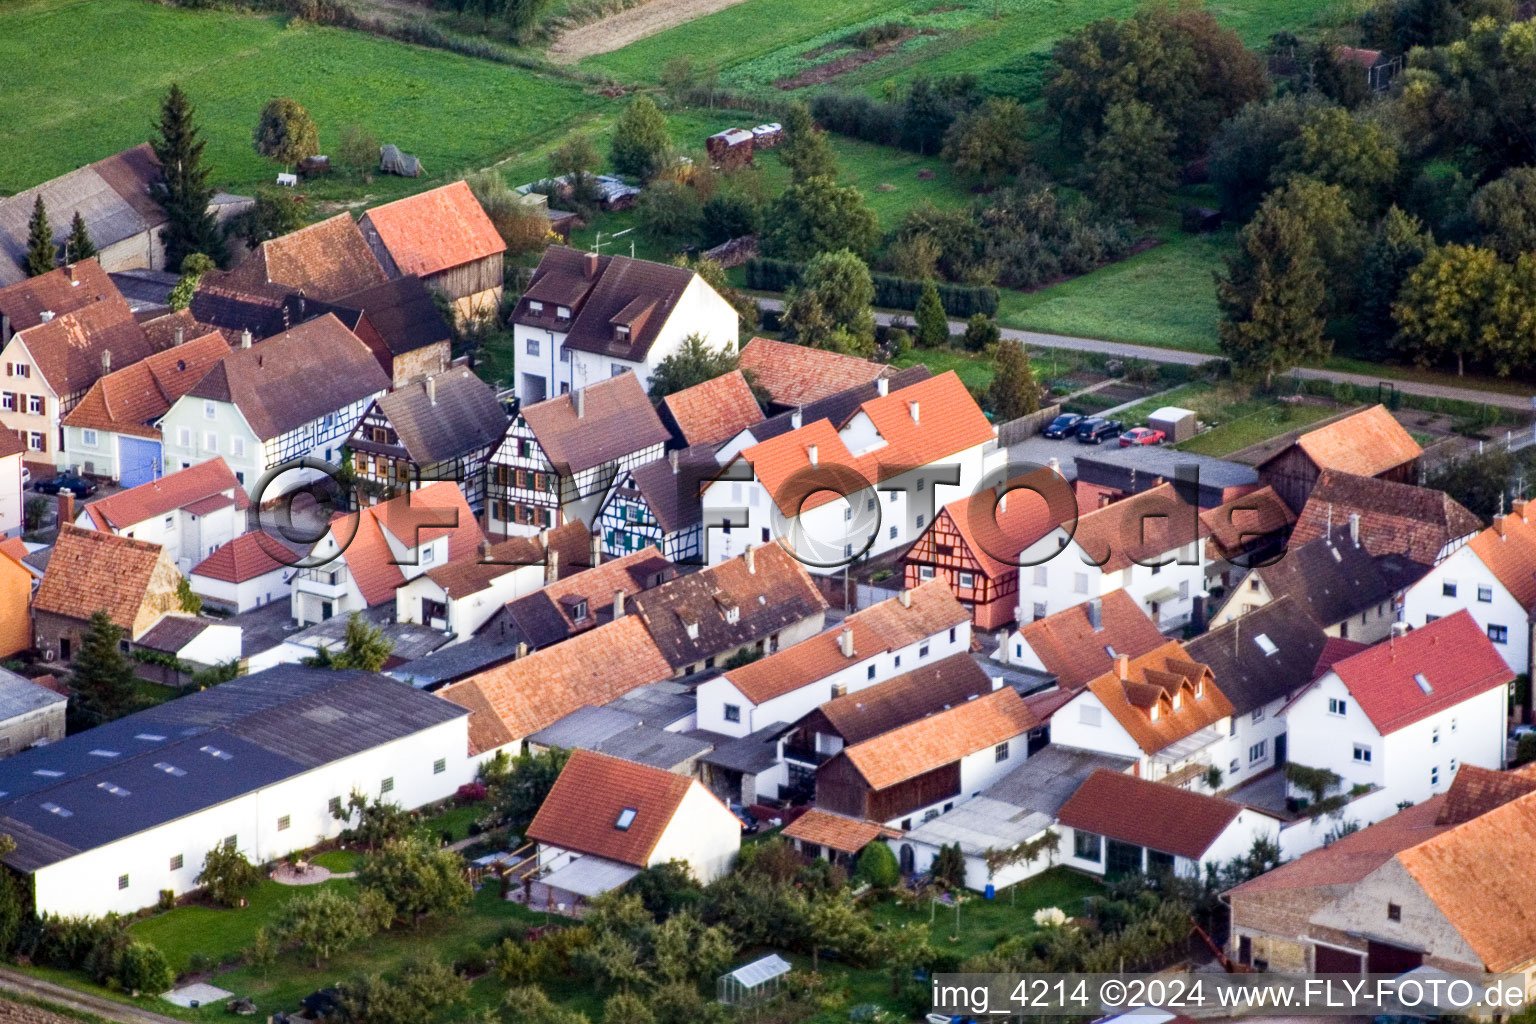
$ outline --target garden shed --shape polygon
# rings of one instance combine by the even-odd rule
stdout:
[[[783,132],[782,125],[776,121],[759,125],[752,129],[755,149],[767,149],[778,145],[783,139]]]
[[[776,996],[784,976],[790,972],[792,966],[777,954],[770,954],[721,976],[717,981],[718,1002],[732,1006],[751,1006]]]
[[[1197,431],[1197,417],[1194,411],[1171,406],[1159,408],[1148,417],[1148,426],[1165,434],[1167,443],[1177,443],[1193,437]]]

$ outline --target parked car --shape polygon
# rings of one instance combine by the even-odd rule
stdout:
[[[85,497],[95,493],[98,485],[67,472],[37,483],[34,488],[38,493],[52,495],[56,495],[66,491],[77,497]]]
[[[1119,442],[1122,447],[1145,445],[1157,445],[1163,443],[1166,438],[1165,432],[1145,427],[1138,427],[1124,433],[1120,437]]]
[[[32,486],[32,471],[25,466],[21,466],[21,489],[24,490]]]
[[[1084,420],[1083,416],[1076,414],[1060,414],[1045,427],[1043,433],[1046,438],[1053,439],[1063,439],[1073,435]]]
[[[1100,444],[1107,440],[1119,436],[1122,430],[1122,423],[1117,420],[1110,420],[1096,417],[1084,421],[1078,425],[1076,435],[1078,442],[1084,444]]]
[[[728,806],[731,811],[741,824],[743,832],[750,835],[759,831],[760,825],[756,817],[749,812],[741,804],[731,801]]]

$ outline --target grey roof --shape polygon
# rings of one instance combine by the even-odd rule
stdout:
[[[216,624],[210,621],[183,615],[166,615],[135,642],[133,646],[169,654],[176,654],[211,625]]]
[[[420,624],[396,622],[393,617],[394,607],[392,602],[372,607],[361,614],[393,644],[391,659],[400,662],[407,662],[423,658],[447,643],[448,635]],[[317,649],[323,645],[338,651],[344,644],[349,617],[338,615],[310,626],[285,638],[291,642]]]
[[[638,496],[645,504],[665,535],[670,535],[702,523],[701,488],[720,472],[713,445],[696,445],[677,453],[677,463],[674,469],[670,455],[632,469],[630,475],[634,486],[615,488],[616,496]]]
[[[1024,809],[983,795],[972,798],[907,833],[904,839],[936,847],[958,842],[962,853],[975,856],[984,854],[988,850],[1003,850],[1028,840],[1050,827],[1054,820],[1053,815],[1034,810]]]
[[[645,725],[640,725],[617,733],[588,747],[595,751],[634,762],[671,771],[678,766],[711,750],[713,745],[707,741]]]
[[[201,810],[270,784],[468,714],[467,710],[370,672],[321,670],[284,665],[215,686],[0,761],[0,831],[14,836],[18,845],[3,861],[19,871],[33,870]]]
[[[1206,455],[1179,450],[1169,447],[1154,446],[1131,448],[1109,448],[1075,456],[1081,478],[1083,465],[1109,465],[1124,469],[1134,468],[1138,473],[1146,473],[1172,480],[1178,467],[1192,466],[1198,469],[1201,483],[1225,487],[1258,484],[1258,471],[1249,465]]]
[[[385,671],[389,676],[423,689],[433,689],[512,659],[516,653],[516,641],[506,637],[486,634],[472,637],[460,643],[438,649],[423,657],[408,661]]]
[[[423,465],[454,459],[495,445],[506,432],[508,418],[493,389],[467,368],[458,367],[397,389],[376,399],[376,404],[396,432],[401,446],[414,464]],[[349,446],[363,450],[388,449],[396,446],[375,444],[365,433],[366,416],[349,440]]]
[[[1327,639],[1322,627],[1294,597],[1287,594],[1185,643],[1188,658],[1211,667],[1218,689],[1232,702],[1235,714],[1246,714],[1304,687],[1316,677],[1315,669]],[[1258,642],[1262,635],[1272,644],[1272,654]]]
[[[827,419],[836,427],[840,427],[866,402],[880,396],[879,381],[870,381],[804,405],[801,409],[782,412],[751,426],[748,430],[756,441],[761,442],[798,429],[797,424],[809,424],[821,419]],[[924,366],[919,365],[899,370],[888,371],[885,381],[887,393],[911,386],[930,378],[933,374]]]
[[[701,756],[700,761],[722,768],[752,774],[764,772],[778,763],[778,739],[793,726],[783,722],[776,722],[759,729],[747,736],[721,743],[713,750]]]
[[[664,681],[635,688],[609,702],[605,707],[618,709],[636,716],[645,725],[665,728],[695,713],[697,706],[696,696],[692,688],[680,682]]]
[[[11,671],[0,668],[0,722],[25,715],[37,710],[66,702],[67,698],[63,695],[39,685]]]
[[[1323,626],[1333,625],[1385,602],[1426,575],[1430,567],[1395,553],[1372,557],[1364,546],[1351,543],[1347,525],[1333,529],[1331,534],[1288,549],[1284,558],[1255,570],[1273,600],[1289,594]]]
[[[531,745],[572,749],[594,749],[596,744],[618,733],[638,727],[642,723],[638,717],[619,710],[589,705],[579,708],[543,729],[527,737],[527,742]]]
[[[179,279],[178,275],[168,272],[143,269],[110,272],[109,277],[136,313],[146,309],[168,308],[170,293]]]
[[[1050,745],[1028,756],[1024,763],[1003,777],[982,793],[985,796],[1017,808],[1047,815],[1053,819],[1059,809],[1096,769],[1124,772],[1135,763],[1133,759],[1062,746]]]

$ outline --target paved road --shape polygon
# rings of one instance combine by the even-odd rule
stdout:
[[[1159,347],[1060,335],[1003,327],[1000,334],[1003,338],[1022,341],[1031,348],[1049,348],[1099,353],[1120,358],[1190,366],[1198,366],[1217,358],[1207,354]],[[1315,368],[1303,368],[1292,371],[1290,376],[1301,379],[1318,379],[1372,387],[1384,381],[1396,386],[1402,393],[1480,403],[1527,412],[1533,409],[1532,400],[1536,393],[1516,394],[1403,380],[1389,380],[1371,375]],[[765,310],[782,310],[782,299],[758,298],[759,307]],[[874,316],[878,324],[889,324],[893,318],[911,319],[909,315],[878,312]],[[950,320],[951,333],[964,333],[964,321]]]

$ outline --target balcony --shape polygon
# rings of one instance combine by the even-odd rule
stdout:
[[[786,742],[783,748],[783,755],[785,759],[812,766],[819,766],[831,758],[835,754],[816,751],[812,746],[802,744]]]
[[[347,587],[350,577],[345,564],[338,563],[329,565],[312,567],[301,569],[297,575],[296,580],[301,590],[313,593],[319,593],[328,596],[339,596]]]

